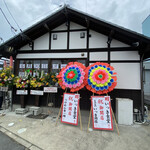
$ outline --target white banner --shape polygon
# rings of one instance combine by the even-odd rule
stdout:
[[[57,87],[44,87],[44,92],[47,93],[57,93]]]
[[[25,68],[25,64],[21,64],[20,63],[19,68]]]
[[[7,92],[8,91],[8,87],[0,87],[0,91]]]
[[[28,94],[28,90],[17,90],[16,93],[18,95],[27,95]]]
[[[34,64],[34,68],[38,68],[36,69],[40,68],[40,64]]]
[[[43,91],[39,90],[30,90],[30,94],[33,95],[43,95]]]
[[[43,69],[47,69],[48,68],[48,64],[41,64],[41,68]]]
[[[65,67],[66,67],[67,64],[61,64],[61,69]]]
[[[112,115],[110,108],[111,109],[110,97],[108,96],[93,96],[91,97],[92,111],[93,127],[93,129],[109,130],[113,130]]]
[[[59,64],[52,64],[52,69],[59,69]]]
[[[65,93],[64,92],[63,98],[62,111],[61,115],[62,113],[61,118],[61,122],[74,125],[78,125],[78,118],[79,106],[79,102],[80,96],[79,94]]]
[[[32,68],[32,64],[26,64],[26,68],[30,68],[31,69]]]

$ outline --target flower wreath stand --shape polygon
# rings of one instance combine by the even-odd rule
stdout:
[[[19,95],[20,99],[21,108],[25,108],[25,96],[28,95],[28,90],[22,89],[20,90],[16,90],[16,95]]]
[[[30,95],[34,95],[35,97],[35,106],[37,106],[38,107],[40,103],[40,96],[44,95],[43,94],[43,90],[37,90],[39,89],[35,90],[30,90]]]

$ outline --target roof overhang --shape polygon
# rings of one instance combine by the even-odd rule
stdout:
[[[131,46],[135,46],[134,44],[138,42],[139,44],[138,48],[139,50],[139,54],[141,55],[144,53],[148,54],[144,58],[150,57],[150,48],[149,50],[150,44],[150,38],[147,37],[140,34],[124,28],[105,21],[82,12],[76,10],[66,6],[63,7],[56,12],[44,19],[29,28],[25,30],[21,33],[7,41],[4,44],[0,46],[0,53],[5,56],[10,55],[10,51],[11,50],[13,49],[13,53],[11,53],[12,54],[16,54],[18,49],[23,46],[33,41],[40,36],[41,36],[67,21],[72,21],[100,33],[105,35],[109,37],[111,34],[111,38],[118,40],[127,44]]]

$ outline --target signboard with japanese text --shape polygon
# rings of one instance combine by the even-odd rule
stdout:
[[[44,93],[57,93],[57,87],[44,87]]]
[[[43,91],[39,90],[30,90],[30,94],[33,95],[43,95]]]
[[[63,98],[62,109],[61,122],[64,123],[75,125],[78,125],[78,120],[79,104],[79,100],[80,96],[79,94],[65,93],[64,92]]]
[[[0,87],[0,91],[7,92],[8,91],[8,87]]]
[[[28,94],[28,90],[16,90],[16,94],[19,95],[27,95]]]
[[[94,129],[109,130],[113,130],[113,124],[112,119],[111,106],[110,97],[108,96],[92,96],[91,98],[92,112],[93,128]]]

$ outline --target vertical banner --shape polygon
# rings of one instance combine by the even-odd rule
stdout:
[[[78,125],[78,120],[79,104],[79,100],[80,96],[79,94],[65,93],[64,92],[63,98],[62,109],[61,118],[61,122],[64,123],[75,125]]]
[[[92,96],[91,98],[92,112],[93,128],[94,129],[109,130],[113,130],[112,115],[111,110],[111,106],[110,97],[108,96]]]

